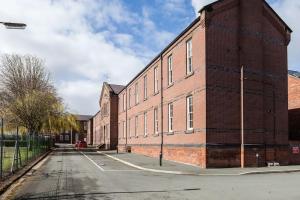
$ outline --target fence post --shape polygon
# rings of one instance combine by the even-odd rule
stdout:
[[[4,158],[3,153],[3,148],[4,132],[4,121],[2,117],[1,119],[1,133],[0,148],[0,181],[3,177],[3,162]]]
[[[16,139],[16,153],[15,151],[16,155],[16,169],[20,168],[19,167],[19,128],[17,125]]]
[[[28,163],[29,149],[29,134],[27,131],[26,138],[26,165]]]

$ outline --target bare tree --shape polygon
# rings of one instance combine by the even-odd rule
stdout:
[[[57,109],[62,106],[62,100],[57,95],[54,87],[50,81],[49,74],[44,67],[44,62],[39,58],[32,56],[8,55],[2,56],[0,71],[0,107],[4,115],[13,123],[27,128],[30,133],[37,133],[41,131],[49,121],[51,117],[51,121],[56,117],[58,118],[62,116],[65,111],[61,109]]]

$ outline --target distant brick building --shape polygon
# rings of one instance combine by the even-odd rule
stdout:
[[[289,127],[290,139],[293,140],[298,140],[300,141],[300,96],[300,78],[295,76],[289,75],[288,78],[288,97],[289,101],[288,105],[289,113]]]
[[[105,82],[103,85],[101,93],[99,102],[100,110],[93,118],[93,136],[88,136],[93,138],[93,145],[101,148],[108,149],[116,149],[118,142],[118,95],[120,91],[125,87],[120,85],[109,84]]]
[[[300,164],[300,111],[300,79],[298,76],[294,75],[289,75],[288,78],[288,97],[289,101],[288,105],[289,111],[288,110],[289,124],[289,129],[290,149],[291,147],[290,154],[290,164]]]
[[[64,132],[57,135],[56,136],[56,142],[61,143],[69,143],[74,144],[76,141],[81,140],[83,141],[87,139],[88,128],[88,124],[89,120],[94,116],[86,115],[75,115],[78,123],[79,125],[79,129],[78,131],[74,130],[67,130]]]
[[[261,166],[269,162],[276,162],[286,166],[289,161],[287,78],[287,47],[290,41],[291,30],[264,0],[221,0],[203,7],[199,12],[199,16],[140,72],[123,88],[115,92],[105,83],[102,90],[100,101],[100,137],[106,135],[103,127],[107,126],[106,131],[118,127],[116,131],[110,132],[111,135],[118,132],[118,149],[122,151],[129,150],[135,153],[139,153],[155,157],[162,155],[164,159],[193,164],[203,167],[216,167]],[[118,115],[112,118],[111,114],[118,108]],[[102,138],[96,144],[104,143]],[[94,129],[96,124],[94,120]]]
[[[93,135],[94,137],[93,132],[93,127],[94,117],[95,116],[91,117],[92,118],[88,120],[87,125],[87,144],[89,145],[93,145]]]

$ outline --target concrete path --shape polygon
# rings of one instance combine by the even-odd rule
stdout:
[[[256,174],[279,173],[300,172],[300,166],[281,166],[271,167],[249,168],[225,168],[205,169],[201,169],[200,167],[171,161],[163,160],[162,166],[159,166],[159,159],[142,155],[131,153],[118,153],[115,151],[98,151],[98,153],[105,155],[110,158],[114,159],[127,165],[141,170],[160,173],[184,175],[212,176],[228,176]]]
[[[147,199],[173,199],[177,200],[193,199],[197,200],[202,199],[209,200],[218,199],[227,200],[270,199],[274,200],[285,199],[293,200],[300,199],[300,192],[299,187],[300,173],[269,174],[265,174],[246,176],[204,176],[180,175],[157,173],[141,170],[135,168],[124,164],[116,160],[94,151],[76,151],[70,148],[62,147],[54,152],[45,160],[16,184],[9,192],[5,194],[5,199],[103,199],[108,200],[117,199],[136,200]]]

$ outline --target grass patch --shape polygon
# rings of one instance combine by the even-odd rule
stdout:
[[[5,147],[3,148],[4,152],[3,169],[4,172],[9,172],[11,168],[12,163],[14,155],[15,149],[14,147]],[[29,150],[27,152],[27,148],[25,147],[19,147],[21,156],[21,162],[22,166],[27,164],[28,161],[33,160],[31,159],[35,156],[33,155],[38,155],[44,152],[42,147],[34,152],[35,151]],[[21,167],[20,165],[19,167]]]

